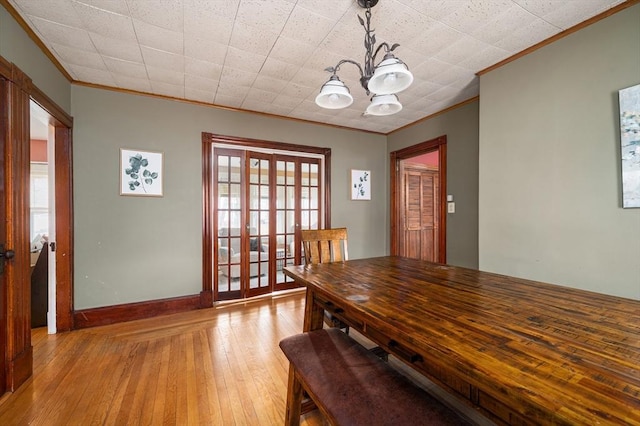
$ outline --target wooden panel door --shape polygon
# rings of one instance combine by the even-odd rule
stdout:
[[[31,80],[16,67],[2,62],[3,69],[1,75],[10,75],[11,79],[0,79],[0,120],[3,124],[0,128],[0,186],[2,190],[2,200],[0,206],[3,217],[0,234],[4,264],[0,279],[0,346],[2,361],[0,361],[0,393],[16,390],[32,373],[31,317],[29,227],[29,172],[30,168],[29,121],[29,97],[28,92],[31,86]],[[13,251],[13,257],[7,261],[9,250]]]
[[[403,164],[402,169],[403,190],[402,195],[401,228],[400,243],[401,256],[437,262],[439,258],[438,246],[439,218],[439,171],[424,166],[407,164]]]

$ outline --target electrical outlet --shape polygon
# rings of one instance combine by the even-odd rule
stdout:
[[[447,205],[448,213],[455,213],[455,202],[449,202]]]

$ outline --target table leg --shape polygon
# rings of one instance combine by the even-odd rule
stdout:
[[[324,310],[322,307],[315,303],[314,293],[311,288],[307,288],[306,292],[305,313],[303,331],[310,331],[323,328]]]

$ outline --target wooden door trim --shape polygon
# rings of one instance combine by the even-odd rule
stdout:
[[[392,255],[399,255],[399,246],[400,230],[398,226],[400,215],[400,186],[401,182],[400,173],[400,161],[409,158],[426,153],[431,151],[438,150],[439,156],[439,190],[440,204],[439,209],[440,217],[438,245],[439,257],[437,262],[446,263],[446,221],[447,217],[446,200],[446,183],[447,139],[445,135],[405,148],[390,153],[390,221],[390,251]]]
[[[56,308],[56,326],[58,331],[67,331],[74,328],[73,316],[73,264],[74,260],[73,247],[73,199],[72,136],[73,118],[62,109],[41,90],[29,80],[29,84],[24,87],[30,98],[46,111],[53,118],[49,124],[55,126],[55,154],[56,174],[55,178],[56,216]],[[20,71],[16,66],[0,56],[0,76],[8,81],[23,80],[29,77]]]

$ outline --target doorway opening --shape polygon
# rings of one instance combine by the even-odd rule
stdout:
[[[442,263],[446,262],[446,135],[390,153],[391,167],[391,254]]]

